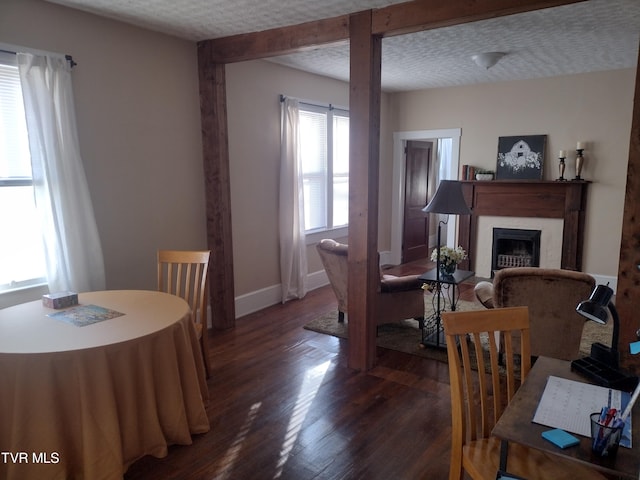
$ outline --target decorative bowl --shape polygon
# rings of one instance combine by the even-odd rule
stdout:
[[[476,180],[482,181],[493,180],[493,174],[491,173],[477,173],[475,176]]]

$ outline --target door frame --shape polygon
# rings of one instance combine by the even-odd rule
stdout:
[[[391,223],[391,249],[388,260],[390,264],[397,265],[401,263],[402,250],[403,214],[404,208],[406,163],[405,148],[408,140],[421,140],[426,141],[444,138],[452,138],[451,163],[446,167],[444,179],[456,180],[458,176],[461,128],[445,129],[396,132],[393,133],[393,177]],[[451,216],[448,223],[446,239],[448,244],[453,245],[456,240],[458,216]]]

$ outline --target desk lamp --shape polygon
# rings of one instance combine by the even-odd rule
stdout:
[[[619,317],[616,309],[611,300],[614,291],[607,285],[597,285],[588,300],[580,302],[576,308],[576,312],[588,319],[603,325],[607,323],[609,316],[607,309],[614,321],[611,348],[598,342],[592,344],[590,356],[572,361],[571,368],[602,385],[623,390],[630,390],[636,386],[637,378],[624,371],[619,369],[619,353],[618,349],[619,327]]]
[[[467,205],[464,199],[460,182],[451,180],[441,180],[437,190],[433,198],[421,211],[428,213],[447,214],[467,215],[471,214],[471,210]],[[437,239],[437,251],[436,272],[440,276],[440,259],[441,237],[441,226],[448,223],[448,216],[446,220],[440,220],[438,224]]]

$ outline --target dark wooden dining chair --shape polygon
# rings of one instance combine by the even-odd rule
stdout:
[[[182,297],[190,306],[192,318],[199,340],[207,377],[210,375],[210,368],[207,339],[208,299],[208,270],[210,251],[193,251],[159,250],[157,254],[157,290]]]
[[[443,312],[442,316],[446,340],[450,377],[452,408],[452,442],[449,480],[461,480],[465,471],[474,480],[495,480],[500,466],[501,439],[491,436],[491,431],[519,386],[525,379],[531,368],[529,315],[527,306],[471,311]],[[509,443],[506,470],[512,474],[529,480],[540,479],[605,479],[598,472],[586,466],[518,444]],[[504,366],[498,365],[498,340],[501,336],[504,344]],[[517,341],[523,355],[517,355],[513,349]]]

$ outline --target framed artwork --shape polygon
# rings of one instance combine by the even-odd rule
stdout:
[[[542,180],[547,135],[532,135],[528,136],[519,136],[499,137],[496,172],[496,179],[503,180],[509,179],[524,180]]]

